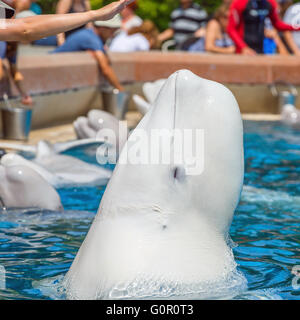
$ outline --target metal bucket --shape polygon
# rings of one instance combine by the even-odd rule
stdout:
[[[128,110],[130,95],[128,92],[121,92],[117,89],[109,88],[103,88],[101,89],[103,102],[104,110],[111,113],[112,114],[117,118],[122,121],[125,117],[125,115]]]
[[[27,141],[31,127],[32,111],[33,110],[19,107],[1,107],[2,115],[2,121],[3,135],[4,139],[23,140]]]
[[[281,112],[283,108],[286,105],[291,105],[295,106],[296,104],[296,100],[297,96],[291,92],[287,91],[281,91],[279,95],[279,108]]]
[[[284,106],[289,105],[296,106],[297,99],[298,95],[298,91],[297,90],[293,85],[282,82],[279,81],[279,82],[272,84],[270,87],[271,92],[274,97],[278,98],[279,108],[279,112],[283,111]],[[283,85],[289,89],[282,90],[278,90],[277,86],[279,85]]]

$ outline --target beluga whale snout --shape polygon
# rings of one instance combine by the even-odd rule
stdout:
[[[238,204],[243,182],[244,168],[243,143],[243,128],[239,107],[232,93],[221,84],[200,78],[188,70],[180,70],[169,77],[160,91],[153,105],[132,133],[123,149],[116,167],[101,202],[98,213],[65,279],[67,297],[71,299],[97,299],[164,298],[196,296],[209,293],[212,288],[230,286],[238,281],[227,280],[235,276],[239,279],[232,251],[228,244],[228,234],[235,209]],[[172,129],[184,136],[194,132],[201,132],[201,146],[198,153],[193,154],[193,159],[202,165],[202,170],[195,174],[188,172],[191,168],[191,153],[181,152],[187,145],[197,149],[197,139],[194,146],[189,139],[176,139],[176,134],[170,135],[170,139],[165,139]],[[148,154],[150,159],[170,158],[170,161],[129,161],[132,154]],[[141,136],[152,138],[152,132],[159,132],[164,142],[160,148],[158,144],[147,141],[138,142]],[[174,160],[179,153],[183,159],[179,164]]]

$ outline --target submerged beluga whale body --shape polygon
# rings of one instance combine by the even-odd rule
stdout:
[[[205,288],[214,288],[237,272],[231,248],[228,245],[228,234],[235,209],[238,203],[242,187],[244,170],[243,145],[243,127],[238,105],[232,93],[221,84],[203,79],[186,70],[182,70],[175,73],[167,80],[150,110],[131,135],[126,144],[101,202],[98,213],[64,281],[68,298],[72,299],[169,298],[200,293]],[[163,130],[167,129],[183,131],[200,129],[204,134],[203,160],[203,170],[197,174],[188,174],[187,165],[174,163],[164,164],[137,164],[123,161],[127,152],[136,145],[137,134],[141,129],[149,135],[154,129]],[[170,139],[169,149],[171,154],[178,150],[175,140]],[[146,151],[151,147],[145,143],[141,143],[136,153]]]

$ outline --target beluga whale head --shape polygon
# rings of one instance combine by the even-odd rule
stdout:
[[[48,210],[59,211],[64,210],[58,193],[40,174],[28,166],[20,165],[6,166],[8,165],[0,163],[0,210],[6,208],[39,208]],[[3,157],[8,157],[11,155],[9,154]]]
[[[157,298],[186,297],[190,295],[205,294],[218,283],[231,283],[227,280],[237,273],[232,251],[228,244],[228,232],[242,189],[244,169],[242,120],[237,102],[231,92],[221,84],[200,78],[188,70],[181,70],[170,76],[160,91],[152,107],[132,133],[123,149],[117,165],[100,204],[99,211],[65,279],[66,290],[68,298],[83,299]]]

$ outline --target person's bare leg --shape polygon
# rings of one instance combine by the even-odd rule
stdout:
[[[10,71],[14,81],[15,85],[17,89],[20,94],[21,98],[21,103],[25,105],[32,106],[33,104],[32,98],[27,93],[23,85],[24,76],[18,71],[15,64],[11,64],[10,62]]]
[[[0,82],[2,80],[4,76],[3,63],[2,59],[0,59]]]

